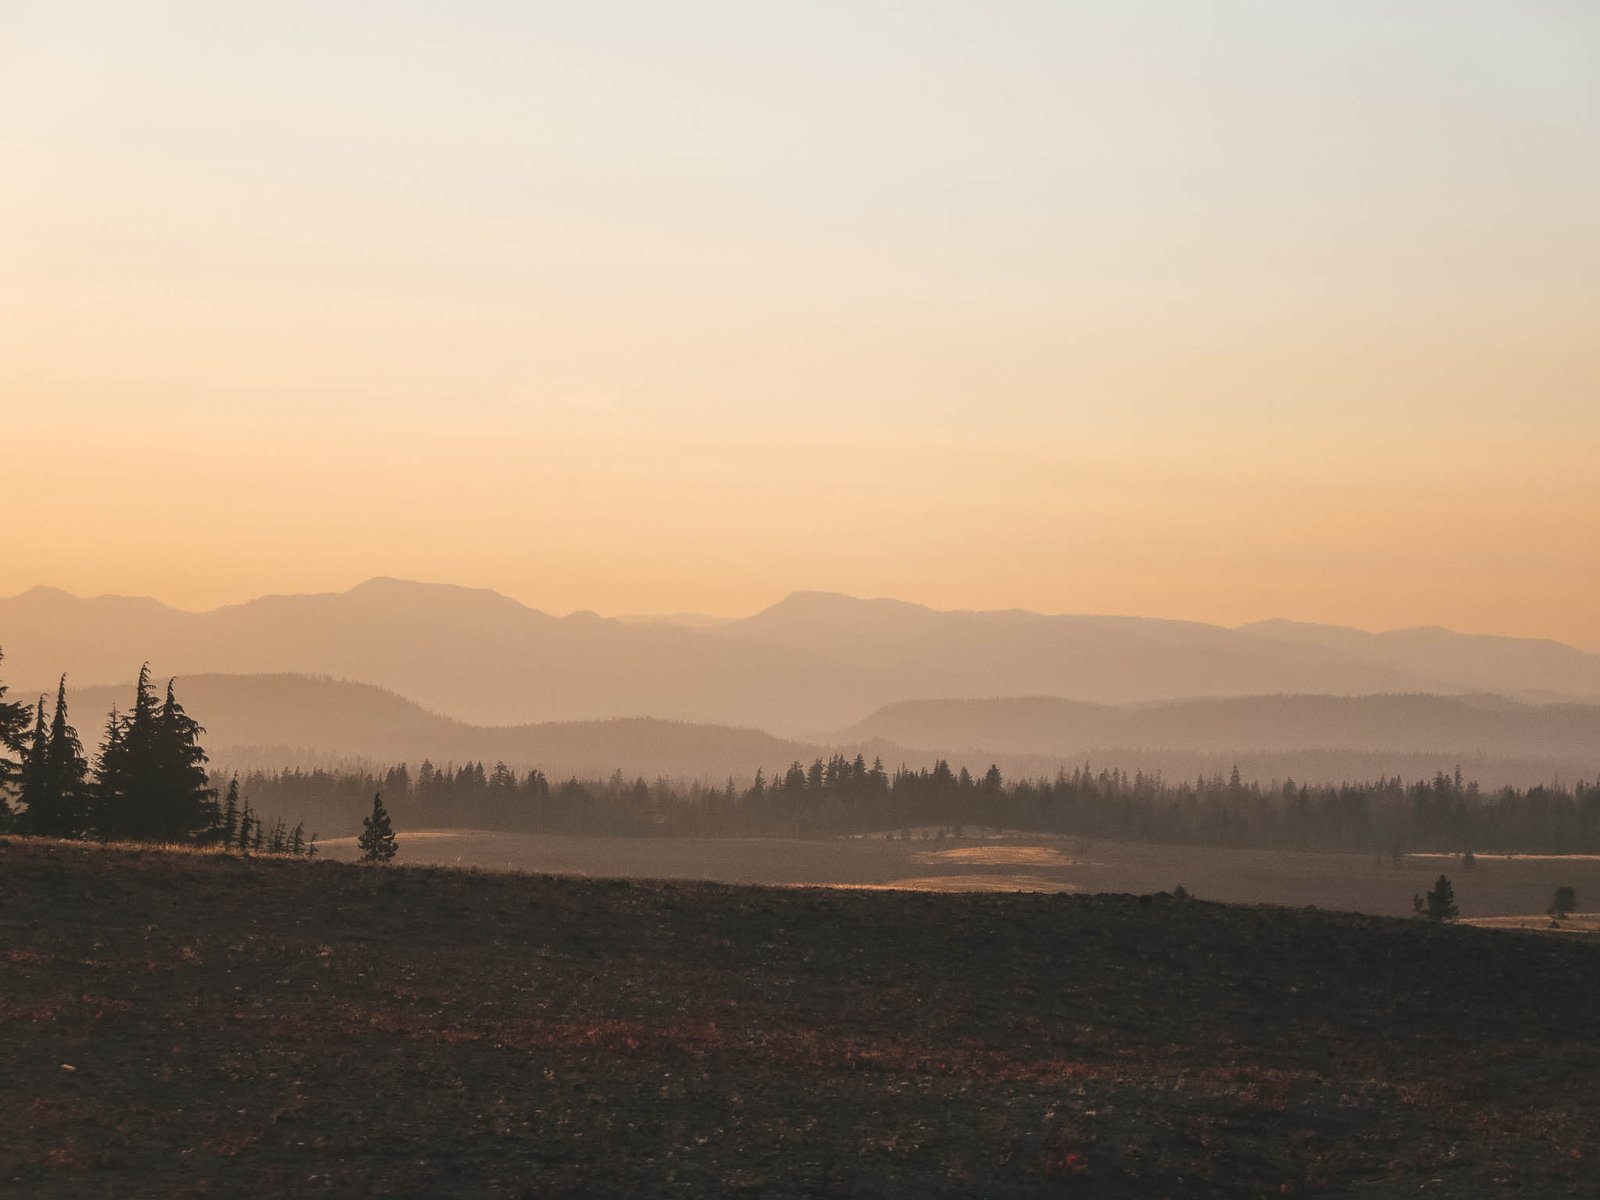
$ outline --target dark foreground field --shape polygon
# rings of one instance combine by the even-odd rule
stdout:
[[[21,1196],[582,1195],[1372,1196],[1595,1195],[1600,1152],[1600,946],[1557,939],[1326,913],[1111,896],[768,890],[692,883],[650,884],[258,861],[11,842],[0,844],[0,1194]]]

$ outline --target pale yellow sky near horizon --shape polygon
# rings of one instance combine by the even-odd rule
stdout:
[[[192,609],[274,592],[339,590],[378,574],[491,587],[548,611],[748,613],[802,587],[898,597],[938,606],[1115,612],[1238,623],[1274,615],[1379,628],[1427,624],[1600,643],[1600,10],[1583,3],[1040,3],[557,5],[63,3],[0,4],[0,452],[6,500],[0,595],[47,583],[80,593],[147,594]]]

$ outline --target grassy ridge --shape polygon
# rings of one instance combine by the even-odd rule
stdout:
[[[1438,1195],[1587,1195],[1600,1142],[1600,946],[1328,913],[1111,896],[940,895],[630,883],[412,868],[387,870],[11,841],[0,847],[0,1190],[31,1196],[650,1195],[1402,1195],[1431,1180]]]

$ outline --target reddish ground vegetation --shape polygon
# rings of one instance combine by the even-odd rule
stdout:
[[[1600,946],[1379,918],[1119,896],[888,893],[591,880],[97,849],[10,839],[0,855],[0,1193],[32,1196],[637,1195],[1333,1196],[1592,1195],[1600,1133]]]

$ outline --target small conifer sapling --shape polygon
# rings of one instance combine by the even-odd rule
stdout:
[[[1426,907],[1425,914],[1429,920],[1440,922],[1454,921],[1459,915],[1450,880],[1442,874],[1436,882],[1435,887],[1426,894]]]
[[[358,846],[362,852],[360,862],[388,863],[396,856],[397,844],[389,815],[382,802],[380,793],[375,793],[372,812],[364,821],[363,831],[358,840]]]

